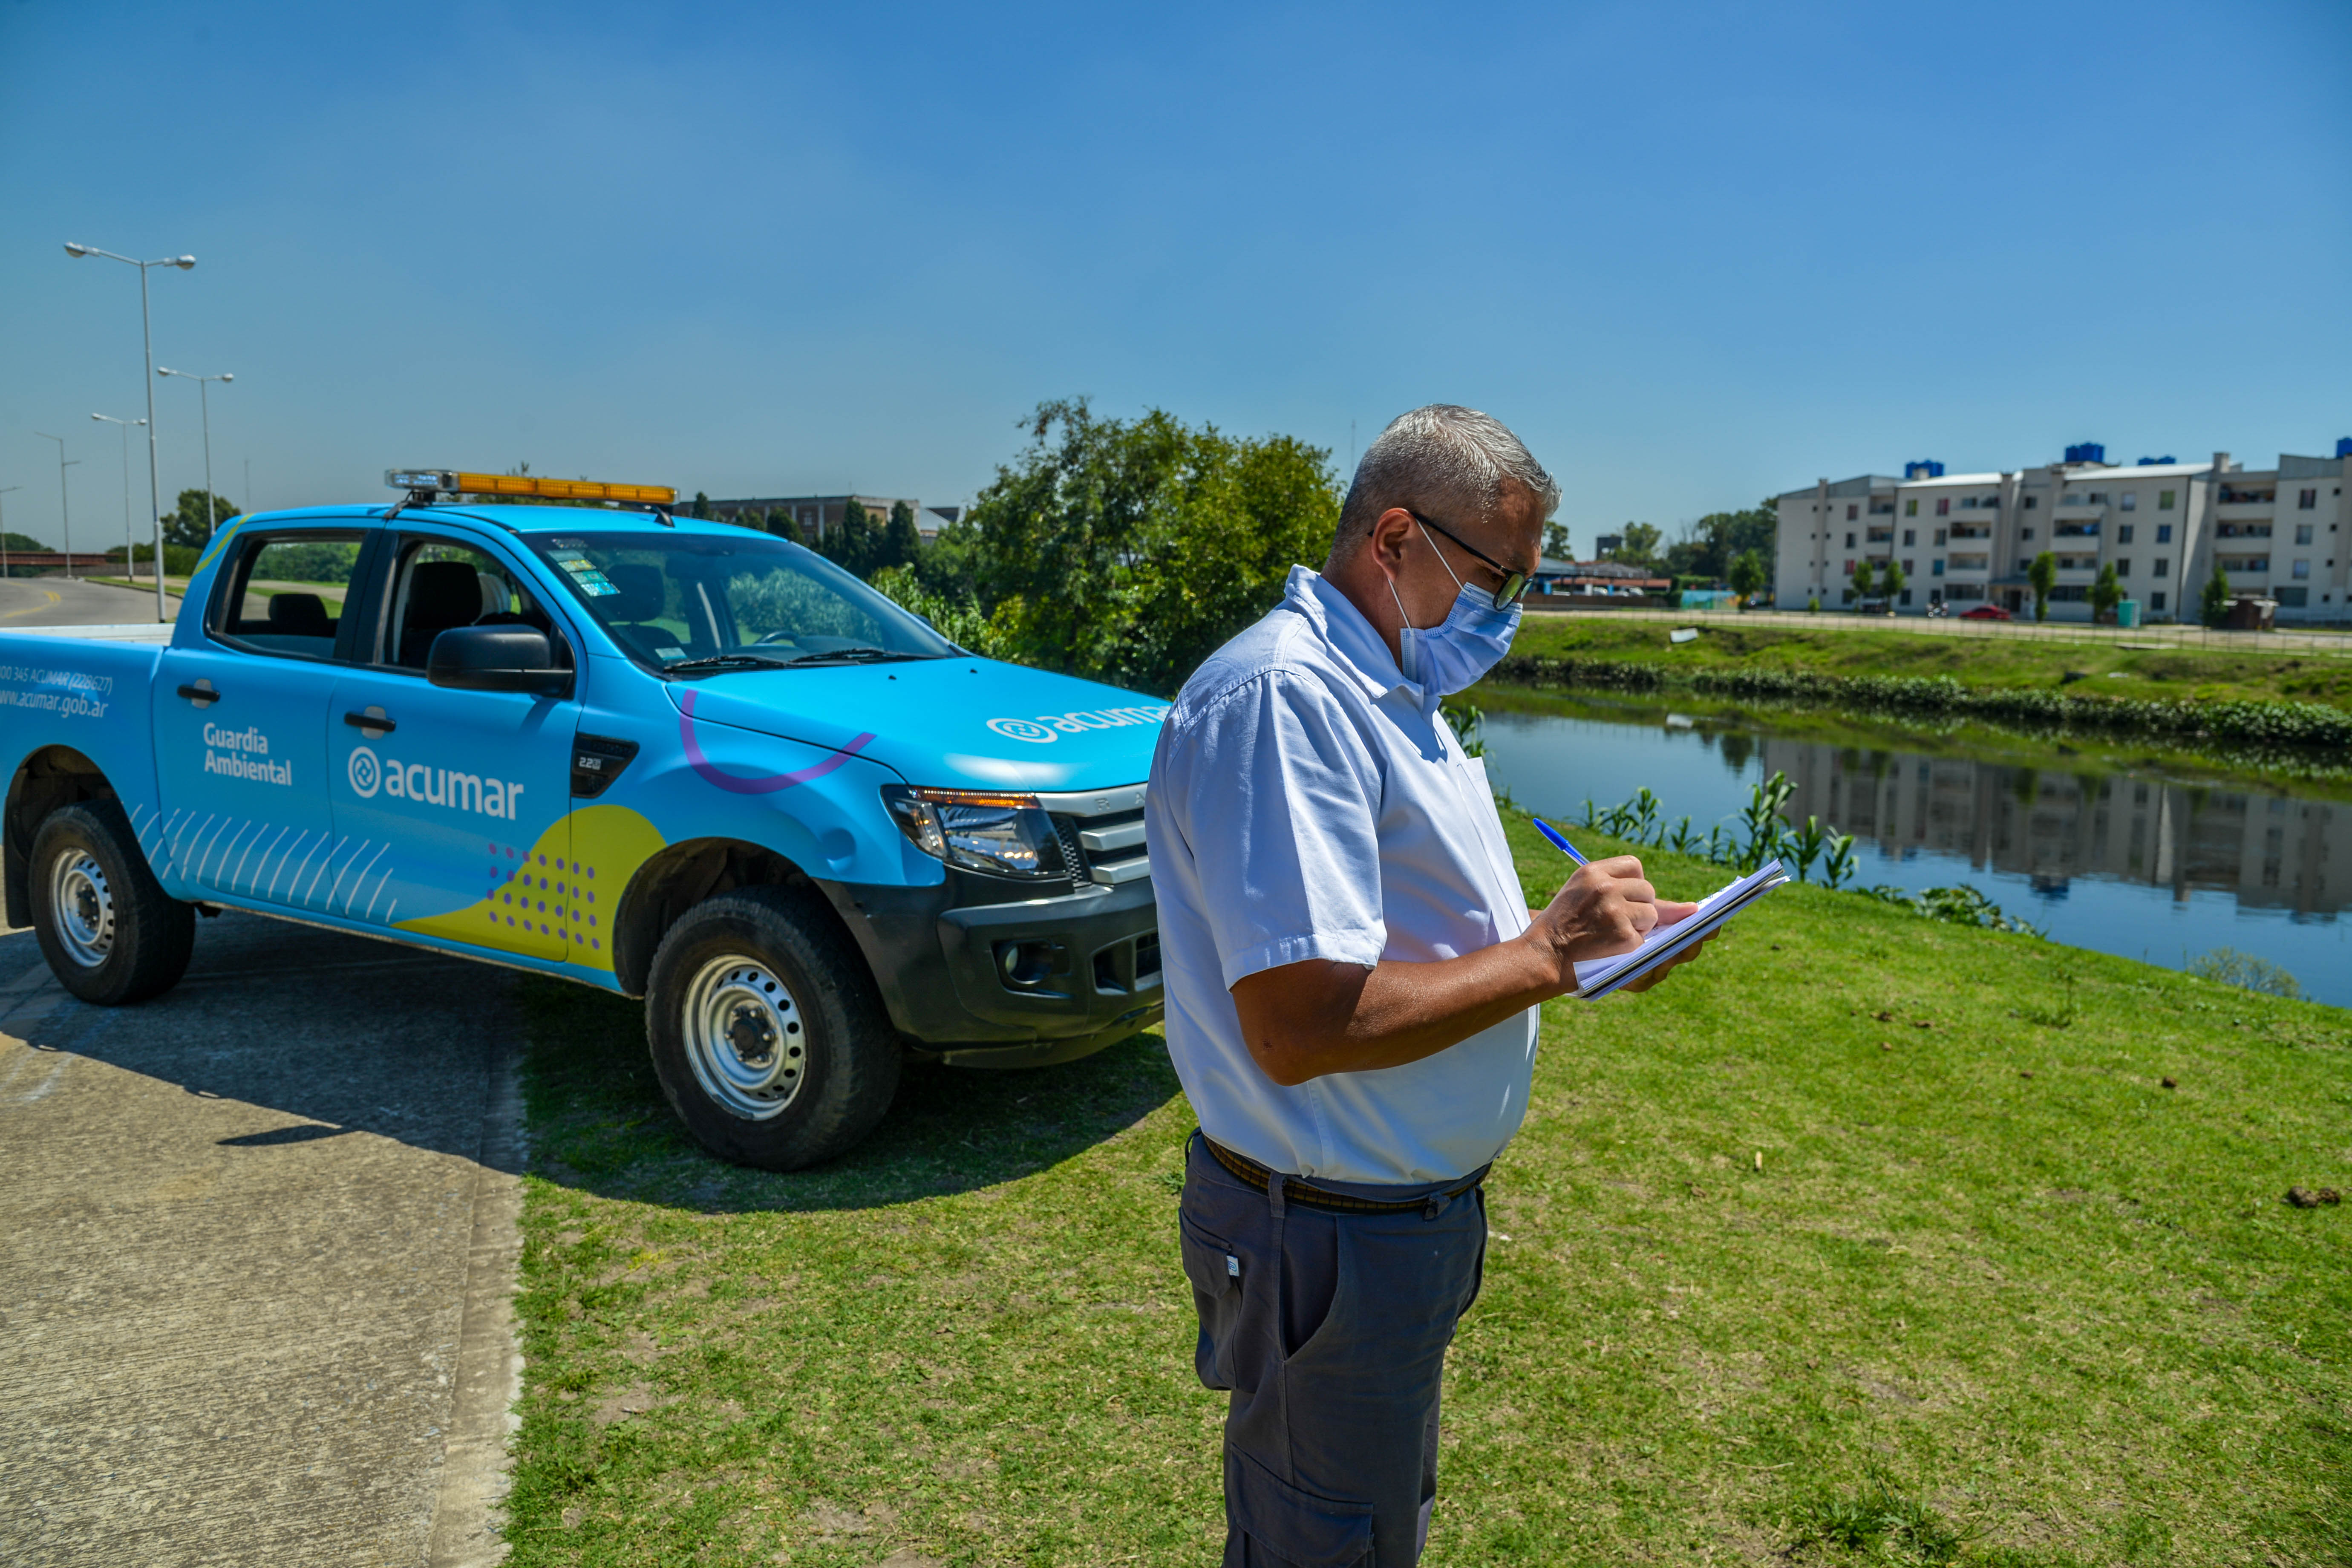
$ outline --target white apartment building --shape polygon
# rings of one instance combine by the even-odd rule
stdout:
[[[2331,458],[2281,457],[2271,469],[2246,470],[2220,452],[2208,463],[2148,458],[2128,467],[2106,463],[2096,444],[2069,449],[2069,461],[2021,470],[1951,475],[1936,463],[1911,464],[1905,479],[1869,474],[1780,495],[1775,600],[1779,609],[1849,606],[1854,569],[1867,558],[1879,576],[1889,561],[1900,562],[1906,582],[1894,606],[1898,613],[1921,614],[1938,603],[1959,614],[1982,602],[2030,616],[2033,600],[2026,568],[2045,549],[2055,556],[2058,572],[2049,612],[2053,619],[2088,620],[2089,591],[2103,567],[2113,563],[2125,596],[2138,601],[2144,620],[2195,619],[2200,595],[2218,563],[2235,597],[2273,598],[2280,622],[2352,619],[2352,437]]]

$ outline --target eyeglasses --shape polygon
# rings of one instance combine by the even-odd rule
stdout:
[[[1420,524],[1443,535],[1478,560],[1501,574],[1502,582],[1493,592],[1493,607],[1498,610],[1508,608],[1522,597],[1530,584],[1529,575],[1504,565],[1468,543],[1442,525],[1407,507],[1408,513]]]

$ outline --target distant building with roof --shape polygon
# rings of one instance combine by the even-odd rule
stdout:
[[[1611,561],[1577,562],[1544,557],[1530,579],[1533,592],[1548,596],[1572,595],[1586,597],[1633,597],[1665,594],[1672,589],[1671,578],[1653,573],[1648,567]]]
[[[2352,437],[2330,458],[2281,455],[2273,468],[2247,471],[2222,452],[2205,462],[2147,457],[2129,466],[2109,463],[2095,442],[2068,447],[2062,462],[2012,471],[1948,474],[1934,461],[1906,463],[1905,478],[1868,474],[1780,495],[1774,597],[1780,609],[1802,609],[1816,595],[1825,607],[1852,605],[1853,572],[1866,559],[1876,573],[1899,561],[1907,582],[1893,609],[1918,615],[1939,604],[1958,614],[1982,603],[2030,615],[2033,597],[2026,569],[2042,551],[2053,552],[2059,571],[2048,614],[2056,620],[2089,620],[2089,591],[2103,568],[2112,563],[2124,595],[2140,602],[2144,618],[2168,621],[2190,614],[2218,564],[2234,597],[2274,600],[2280,622],[2352,619]]]

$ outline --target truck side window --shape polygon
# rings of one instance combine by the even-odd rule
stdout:
[[[240,541],[240,552],[228,574],[226,590],[216,597],[210,629],[215,637],[259,653],[333,658],[341,617],[362,538],[353,531],[293,534],[261,535]]]
[[[404,548],[395,572],[381,662],[403,668],[425,669],[433,640],[444,630],[477,625],[518,625],[532,626],[550,635],[559,665],[569,665],[568,646],[513,570],[488,553],[470,546],[440,540],[413,540]]]

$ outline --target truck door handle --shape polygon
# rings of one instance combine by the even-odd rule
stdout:
[[[388,734],[396,729],[396,722],[388,717],[358,711],[347,711],[343,716],[343,721],[348,726]]]
[[[176,689],[176,694],[182,698],[205,706],[221,700],[224,693],[207,684],[182,684]]]

